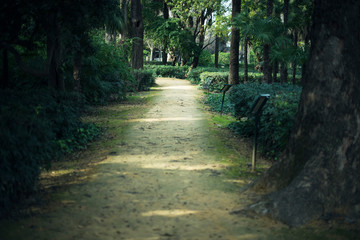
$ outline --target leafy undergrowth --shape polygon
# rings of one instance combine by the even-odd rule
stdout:
[[[89,109],[88,114],[82,119],[85,124],[95,124],[105,130],[99,139],[89,145],[87,149],[73,152],[69,154],[60,161],[55,161],[48,170],[43,170],[40,175],[37,192],[27,199],[22,204],[22,208],[13,213],[13,217],[17,217],[31,215],[48,212],[62,203],[57,201],[57,192],[66,189],[72,185],[79,184],[89,180],[97,170],[97,164],[105,159],[113,149],[124,141],[122,134],[126,129],[127,125],[127,119],[140,116],[146,109],[149,104],[155,96],[156,92],[143,92],[139,93],[132,93],[128,96],[127,100],[121,103],[112,104],[107,106],[100,106]]]

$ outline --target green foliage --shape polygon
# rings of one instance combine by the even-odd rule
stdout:
[[[161,65],[163,66],[155,65],[147,65],[146,64],[145,69],[151,70],[154,74],[155,76],[160,77],[172,77],[176,78],[185,79],[186,74],[188,70],[188,66],[167,66]]]
[[[208,94],[204,103],[208,105],[209,106],[211,111],[220,112],[221,112],[221,107],[223,95],[222,93],[211,93],[209,94]],[[228,94],[226,94],[224,100],[223,109],[223,113],[234,115],[234,107],[232,103],[231,103],[229,99]]]
[[[204,72],[200,74],[200,78],[201,80],[200,84],[203,89],[206,89],[212,92],[215,91],[220,91],[224,86],[224,85],[228,83],[229,72]]]
[[[205,50],[203,50],[200,55],[199,62],[199,66],[210,66],[214,64],[214,61],[212,61],[211,53],[209,51]]]
[[[264,108],[261,116],[259,136],[258,139],[261,151],[267,156],[271,158],[276,159],[281,152],[286,147],[291,129],[293,125],[298,106],[301,89],[299,86],[287,84],[272,84],[250,83],[235,85],[230,91],[229,98],[234,107],[234,115],[241,121],[231,124],[229,127],[238,134],[242,136],[249,137],[253,136],[254,122],[254,118],[250,113],[251,107],[259,95],[260,94],[270,94],[271,96]]]
[[[7,90],[0,92],[0,192],[0,216],[6,213],[16,202],[25,197],[34,190],[35,184],[42,168],[50,166],[52,160],[60,158],[63,154],[71,152],[75,150],[85,148],[87,144],[95,138],[101,133],[99,128],[92,124],[84,124],[79,121],[79,116],[82,111],[84,103],[78,95],[50,92],[41,90],[25,91],[19,91]]]
[[[219,66],[228,67],[229,65],[230,53],[228,52],[219,52],[218,62]],[[215,61],[215,57],[214,53],[211,57],[211,62],[214,63]]]
[[[133,72],[134,78],[137,84],[137,90],[140,91],[148,91],[155,83],[155,78],[153,74],[153,71],[149,70],[133,70]]]
[[[103,104],[113,100],[124,99],[128,90],[132,88],[136,84],[132,74],[123,57],[121,49],[114,45],[105,43],[102,37],[104,33],[101,31],[94,34],[93,44],[94,52],[90,55],[85,57],[83,61],[82,76],[82,83],[83,93],[89,103]]]
[[[193,84],[200,84],[201,80],[200,75],[204,72],[225,72],[229,70],[227,69],[220,69],[212,67],[199,67],[195,68],[192,68],[187,74],[187,79]]]

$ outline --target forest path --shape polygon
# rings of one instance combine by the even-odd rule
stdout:
[[[148,112],[144,113],[141,118],[127,120],[129,125],[125,133],[124,138],[99,166],[97,171],[90,181],[72,186],[60,196],[62,204],[54,211],[21,220],[3,227],[1,231],[7,231],[0,239],[46,239],[57,240],[84,239],[88,240],[119,239],[136,239],[140,240],[153,239],[277,239],[277,233],[285,226],[265,219],[247,217],[229,213],[234,209],[241,207],[247,200],[239,194],[238,190],[241,185],[224,174],[225,163],[221,161],[222,156],[218,151],[220,147],[215,135],[209,130],[207,116],[201,109],[197,100],[200,92],[186,80],[158,78],[155,91],[159,91]]]

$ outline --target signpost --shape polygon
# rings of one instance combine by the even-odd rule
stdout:
[[[225,95],[228,90],[232,87],[232,84],[225,84],[223,88],[222,87],[221,92],[223,92],[223,95],[221,107],[221,116],[223,112],[223,107]]]
[[[254,138],[253,150],[252,159],[252,170],[254,173],[256,166],[256,159],[257,143],[258,127],[260,119],[261,113],[262,108],[263,108],[270,96],[269,94],[260,94],[260,95],[257,99],[253,105],[251,109],[251,115],[252,113],[255,117],[255,121]]]

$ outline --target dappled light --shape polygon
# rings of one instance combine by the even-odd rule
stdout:
[[[159,87],[155,87],[152,89],[165,90],[188,90],[192,88],[192,86],[185,86],[177,85],[179,86],[173,86]]]
[[[146,212],[142,213],[142,216],[147,217],[156,216],[171,217],[175,217],[187,215],[190,215],[195,214],[200,212],[198,211],[182,209],[175,209],[173,210],[158,210]]]
[[[205,119],[203,118],[195,117],[189,116],[191,117],[177,117],[159,118],[150,118],[132,119],[128,120],[128,122],[156,122],[173,121],[197,121]]]

